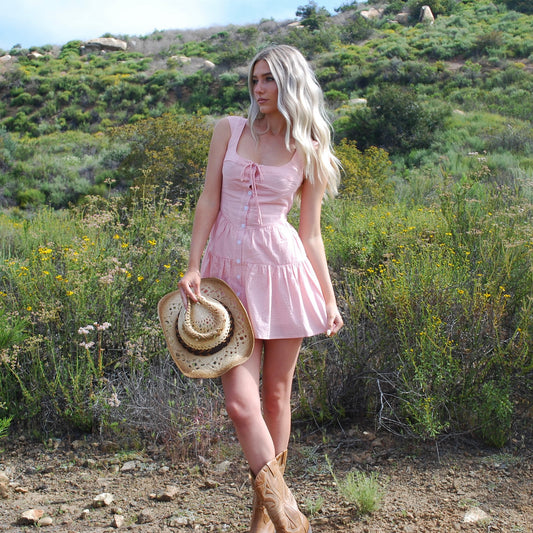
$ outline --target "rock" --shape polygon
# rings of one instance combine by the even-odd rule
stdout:
[[[102,493],[98,495],[93,499],[93,507],[96,508],[101,507],[108,506],[114,501],[114,497],[112,494],[108,493]]]
[[[27,57],[30,59],[38,59],[44,57],[44,55],[39,53],[40,52],[33,51],[29,53],[28,52]]]
[[[490,518],[488,514],[479,508],[472,508],[467,511],[462,522],[467,523],[475,523],[487,520]]]
[[[203,486],[204,489],[213,489],[218,487],[218,482],[212,479],[205,479]]]
[[[124,463],[120,470],[122,472],[126,472],[136,470],[138,467],[138,462],[133,460],[134,461],[128,461]]]
[[[231,462],[226,460],[222,462],[215,466],[214,471],[217,473],[223,474],[226,473],[231,465]]]
[[[173,528],[177,528],[181,526],[185,526],[189,525],[190,521],[186,516],[174,516],[172,517],[171,517],[168,523],[169,527]]]
[[[191,58],[183,55],[177,55],[169,57],[171,60],[176,61],[182,64],[190,63],[191,62]]]
[[[111,523],[111,527],[118,529],[119,528],[123,526],[124,524],[125,519],[124,518],[122,515],[115,514]]]
[[[0,483],[9,483],[9,477],[4,473],[6,472],[0,471]]]
[[[205,60],[204,62],[204,66],[209,69],[213,69],[215,68],[215,64],[212,62],[208,60]]]
[[[153,513],[151,509],[143,509],[139,514],[137,519],[137,523],[140,524],[144,524],[153,522],[155,519]]]
[[[104,51],[118,51],[127,49],[127,43],[124,41],[115,38],[111,38],[100,38],[92,39],[84,43],[85,49],[99,50]]]
[[[15,487],[14,491],[19,494],[24,494],[28,493],[29,489],[26,487],[16,486],[18,487]]]
[[[409,13],[403,12],[401,12],[396,15],[394,20],[400,24],[405,25],[407,25],[409,21]]]
[[[379,19],[383,16],[384,10],[383,8],[377,9],[372,7],[368,10],[366,10],[360,11],[360,15],[364,18],[368,20],[374,20]]]
[[[44,511],[40,509],[33,509],[23,512],[18,521],[18,525],[34,525],[38,523],[40,518],[44,515]]]
[[[7,499],[9,496],[9,492],[8,487],[6,483],[1,482],[0,485],[0,498],[5,499]]]
[[[0,63],[6,63],[12,60],[12,56],[8,54],[1,57],[0,58]]]
[[[427,6],[422,6],[420,14],[419,21],[423,23],[432,24],[434,23],[435,19],[430,7],[426,5]]]
[[[179,488],[175,486],[171,485],[170,485],[168,486],[167,486],[164,492],[160,494],[156,495],[154,499],[158,501],[163,501],[167,502],[171,501],[175,499],[179,493]]]
[[[48,516],[44,516],[38,521],[37,525],[40,527],[44,527],[53,525],[53,521],[52,517]]]
[[[90,511],[89,509],[83,509],[80,515],[80,519],[85,519],[89,517]]]

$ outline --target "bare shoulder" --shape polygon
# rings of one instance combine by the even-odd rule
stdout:
[[[226,117],[219,120],[215,125],[213,131],[211,142],[211,152],[216,153],[225,151],[229,142],[231,135],[231,129],[229,121],[227,117]]]

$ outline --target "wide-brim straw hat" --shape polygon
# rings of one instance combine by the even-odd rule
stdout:
[[[220,376],[232,368],[245,362],[251,356],[254,346],[254,337],[253,328],[245,308],[233,290],[222,280],[215,278],[202,278],[198,302],[189,301],[189,305],[185,306],[179,289],[164,296],[158,303],[158,314],[169,352],[182,373],[190,378],[212,378]]]

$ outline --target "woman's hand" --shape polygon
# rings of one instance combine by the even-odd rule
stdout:
[[[328,306],[326,309],[327,313],[327,327],[326,336],[330,337],[338,333],[338,331],[342,328],[344,323],[339,311],[336,305]]]
[[[179,286],[185,307],[187,303],[189,297],[192,301],[197,302],[197,297],[200,293],[200,289],[201,275],[199,270],[194,268],[190,268],[183,276],[179,282]]]

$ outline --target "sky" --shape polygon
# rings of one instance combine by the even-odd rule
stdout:
[[[94,0],[0,0],[0,49],[8,51],[17,44],[25,48],[50,44],[60,46],[72,40],[88,40],[105,34],[137,36],[149,35],[155,30],[180,30],[204,28],[230,24],[241,25],[260,22],[263,18],[281,21],[296,18],[297,7],[311,4],[306,0]],[[317,0],[317,6],[326,8],[331,14],[335,14],[335,8],[352,2],[348,0]]]

